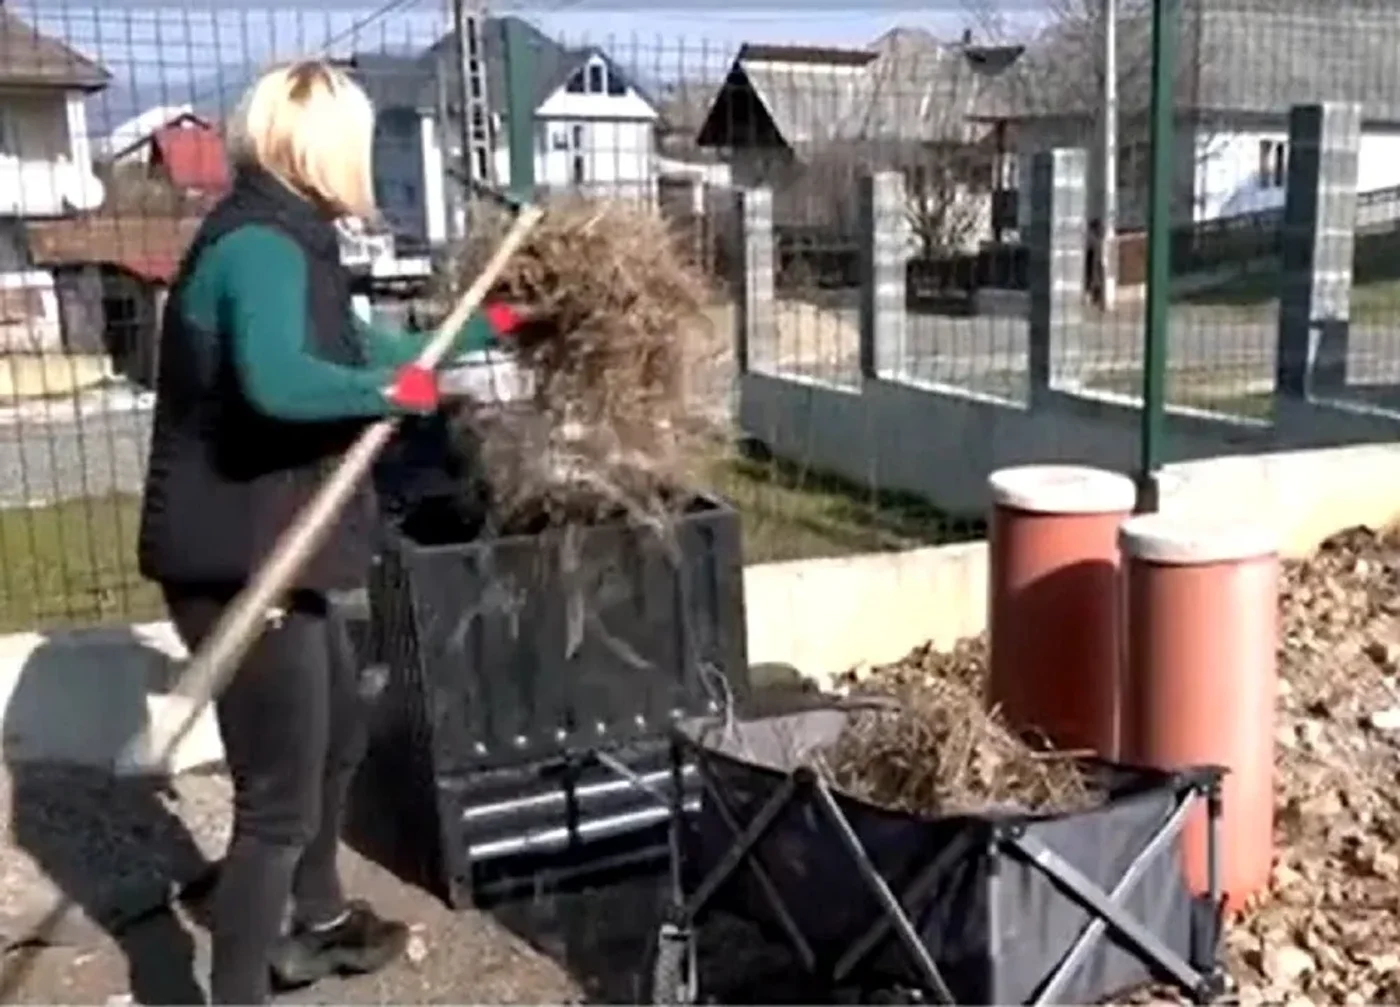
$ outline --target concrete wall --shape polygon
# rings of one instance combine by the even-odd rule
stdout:
[[[745,570],[749,659],[753,663],[785,663],[820,683],[856,665],[890,663],[929,641],[943,648],[986,629],[987,547],[983,541],[915,550],[753,566]],[[56,760],[108,766],[127,740],[151,720],[173,717],[189,707],[170,691],[185,653],[168,622],[123,627],[0,636],[0,728],[10,760]],[[1275,529],[1285,557],[1307,556],[1327,535],[1355,525],[1382,526],[1400,516],[1400,446],[1387,445],[1253,456],[1235,456],[1168,466],[1162,477],[1164,509],[1187,513],[1243,513]],[[179,771],[222,759],[222,752],[214,719],[206,712],[172,764]]]

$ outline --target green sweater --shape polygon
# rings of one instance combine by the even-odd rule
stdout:
[[[181,293],[178,307],[188,323],[205,331],[223,331],[230,341],[234,366],[248,401],[261,412],[278,419],[293,421],[321,421],[355,417],[379,417],[402,412],[383,394],[399,368],[418,359],[425,337],[355,321],[364,342],[367,364],[364,368],[340,366],[317,357],[307,346],[307,267],[302,252],[291,239],[270,226],[246,225],[223,236],[205,251]],[[495,335],[485,317],[474,315],[457,336],[451,356],[495,346]]]

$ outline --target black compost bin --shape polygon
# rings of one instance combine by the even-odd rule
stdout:
[[[480,536],[479,510],[456,499],[421,494],[391,520],[370,591],[376,647],[389,673],[377,703],[372,751],[379,800],[398,822],[399,842],[414,845],[418,868],[452,904],[464,904],[493,883],[547,858],[556,871],[623,858],[664,855],[671,782],[691,778],[670,763],[669,732],[675,720],[742,701],[748,692],[739,521],[736,512],[717,499],[695,498],[665,537],[618,521],[589,528],[487,539]]]
[[[929,998],[960,1003],[1093,1002],[1148,980],[1167,980],[1199,996],[1217,990],[1216,941],[1219,899],[1195,898],[1186,887],[1180,862],[1180,830],[1190,807],[1200,798],[1218,815],[1219,770],[1208,768],[1176,774],[1088,763],[1105,797],[1091,809],[1058,815],[988,814],[932,818],[884,809],[833,790],[810,768],[812,757],[836,740],[852,712],[837,708],[721,725],[712,719],[689,721],[678,730],[679,745],[692,752],[702,786],[701,810],[681,829],[681,889],[659,945],[674,950],[677,934],[691,934],[707,907],[725,908],[791,944],[814,978],[831,986],[922,991]],[[655,1003],[693,999],[675,984],[693,970],[668,952],[657,956]]]

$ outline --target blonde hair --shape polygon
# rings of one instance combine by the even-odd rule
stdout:
[[[370,220],[377,215],[373,193],[372,160],[374,109],[365,92],[343,71],[323,61],[306,60],[273,69],[263,74],[245,94],[231,125],[230,154],[235,164],[260,167],[332,214]]]

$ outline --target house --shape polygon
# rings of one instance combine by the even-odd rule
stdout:
[[[227,188],[230,178],[228,161],[222,136],[214,124],[187,106],[163,107],[148,110],[118,127],[106,141],[101,159],[111,166],[147,166],[151,176],[158,177],[183,190],[216,193]]]
[[[656,105],[609,56],[597,48],[567,48],[519,18],[488,18],[482,28],[487,95],[492,108],[493,170],[503,185],[511,177],[506,118],[507,98],[503,39],[507,23],[514,23],[525,37],[533,62],[533,89],[528,98],[535,140],[534,174],[537,186],[547,189],[581,189],[592,194],[654,199],[656,186],[655,127],[658,116]],[[460,76],[456,38],[450,34],[420,55],[367,54],[354,57],[354,72],[376,105],[378,116],[375,143],[376,183],[380,205],[397,236],[435,244],[446,239],[449,216],[441,133],[447,134],[448,164],[461,159],[457,105]],[[445,107],[448,129],[440,129]]]
[[[59,336],[56,300],[50,274],[30,268],[23,222],[34,218],[53,217],[94,207],[103,200],[103,188],[93,171],[83,98],[105,87],[109,78],[107,71],[60,41],[38,32],[0,3],[0,157],[0,350],[42,351],[56,346]]]
[[[117,123],[106,135],[95,140],[93,146],[95,159],[101,161],[140,159],[149,152],[149,146],[142,142],[162,126],[200,118],[195,113],[191,104],[186,103],[177,105],[161,104],[154,105]],[[95,124],[90,116],[90,124]]]
[[[893,29],[863,49],[745,44],[738,54],[696,138],[699,147],[722,149],[738,186],[766,185],[773,189],[775,219],[781,223],[833,227],[847,233],[855,228],[857,177],[871,169],[897,170],[905,173],[916,231],[924,245],[970,245],[990,235],[991,192],[997,177],[999,133],[984,120],[989,84],[1020,57],[1020,46],[975,46],[969,38],[947,45],[921,29]]]
[[[124,147],[115,149],[108,160],[108,166],[116,175],[124,171],[158,180],[183,193],[209,196],[221,194],[230,184],[230,170],[223,138],[211,123],[190,111],[182,111],[170,120],[159,122],[147,133],[134,138]]]
[[[1293,104],[1335,100],[1361,102],[1364,115],[1358,186],[1364,192],[1400,186],[1400,22],[1392,8],[1366,0],[1340,0],[1340,8],[1293,0],[1181,0],[1177,47],[1173,205],[1176,220],[1202,221],[1282,206],[1288,158],[1286,120]],[[1031,45],[1012,73],[998,83],[1004,110],[999,121],[1013,126],[1021,154],[1057,146],[1095,147],[1097,130],[1099,59],[1094,25],[1069,19],[1053,26]],[[1150,11],[1136,2],[1119,17],[1118,33],[1120,127],[1117,175],[1120,229],[1145,227],[1148,189],[1148,117],[1150,73]],[[1089,158],[1089,214],[1095,217],[1101,205],[1102,162]]]
[[[166,294],[176,274],[183,253],[201,223],[201,217],[163,218],[143,214],[117,215],[105,213],[30,223],[28,240],[33,263],[54,275],[62,324],[62,342],[68,352],[111,357],[116,372],[148,388],[153,385],[158,354],[159,322]]]

